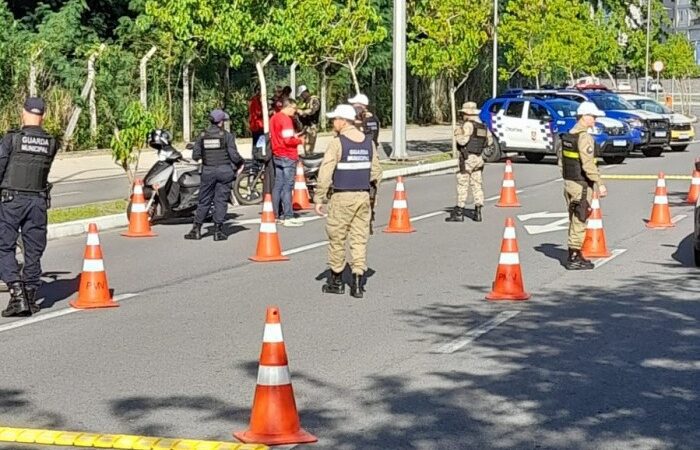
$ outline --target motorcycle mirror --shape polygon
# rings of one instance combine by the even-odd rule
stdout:
[[[194,148],[194,144],[191,142],[190,142],[186,144],[186,149],[191,150]]]

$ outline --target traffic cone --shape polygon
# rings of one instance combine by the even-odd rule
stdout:
[[[96,224],[92,223],[89,226],[83,268],[80,278],[78,295],[77,299],[70,301],[69,304],[73,307],[79,309],[106,308],[107,307],[119,307],[119,304],[113,301],[108,285],[98,233]]]
[[[308,210],[312,209],[310,202],[310,199],[304,174],[303,164],[299,161],[297,164],[292,203],[293,203],[293,210]]]
[[[134,185],[131,200],[131,211],[129,219],[129,227],[127,232],[121,233],[122,236],[131,237],[153,237],[158,235],[151,230],[150,220],[146,206],[146,202],[143,193],[143,183],[141,179],[136,179]]]
[[[587,222],[587,226],[583,245],[581,251],[584,257],[591,258],[605,258],[611,256],[606,244],[605,232],[603,227],[602,216],[598,194],[594,191],[591,206],[591,214]]]
[[[275,215],[273,210],[271,193],[265,194],[258,241],[256,255],[249,257],[250,260],[260,262],[286,261],[290,259],[281,254],[281,248],[275,220]]]
[[[688,193],[687,202],[694,205],[697,201],[700,196],[700,171],[694,170],[692,175],[690,188]]]
[[[410,222],[410,215],[408,209],[404,184],[403,177],[398,177],[396,185],[394,199],[389,225],[383,231],[387,233],[410,233],[415,231]]]
[[[654,202],[650,220],[647,222],[646,226],[650,228],[664,228],[676,226],[671,221],[670,208],[669,208],[666,185],[663,172],[660,172],[658,176],[657,185],[655,193]]]
[[[506,220],[500,255],[495,280],[492,286],[492,290],[486,297],[486,299],[493,300],[527,300],[531,296],[524,291],[523,282],[519,260],[519,253],[515,230],[514,220],[508,217]]]
[[[232,433],[235,438],[245,443],[260,443],[269,445],[298,444],[316,442],[317,438],[301,428],[300,421],[297,410],[289,370],[285,346],[281,326],[279,311],[278,307],[267,307],[266,318],[256,388],[253,403],[249,428],[247,431]]]
[[[500,198],[498,202],[495,206],[500,207],[519,207],[521,206],[518,200],[514,181],[512,165],[510,160],[506,160],[506,163]]]

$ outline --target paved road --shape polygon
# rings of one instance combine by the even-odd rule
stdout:
[[[283,248],[294,251],[290,263],[250,264],[257,237],[257,208],[241,208],[228,243],[183,241],[188,225],[158,226],[155,240],[125,240],[115,231],[101,234],[111,287],[119,294],[136,294],[117,309],[72,313],[38,323],[0,321],[0,425],[201,438],[229,439],[231,431],[246,428],[255,382],[265,304],[279,304],[297,401],[303,425],[321,438],[315,449],[462,449],[467,448],[692,449],[700,442],[700,331],[700,272],[691,265],[691,207],[682,204],[688,181],[668,181],[673,216],[679,219],[676,228],[660,231],[646,229],[643,221],[650,213],[655,181],[609,181],[610,195],[602,204],[609,247],[626,251],[591,272],[567,272],[560,264],[565,252],[565,231],[529,235],[523,225],[544,225],[557,219],[516,221],[524,280],[533,298],[526,302],[488,302],[483,299],[493,282],[505,217],[564,210],[561,181],[555,164],[531,164],[518,160],[514,167],[522,208],[505,210],[487,204],[484,223],[445,224],[443,209],[454,204],[453,175],[407,179],[409,208],[414,218],[437,213],[415,221],[416,233],[405,235],[376,234],[371,240],[369,291],[364,301],[320,293],[326,248],[312,245],[325,239],[322,220],[312,220],[301,229],[281,229]],[[85,238],[68,238],[50,242],[43,266],[47,274],[45,309],[36,317],[63,313],[75,291]],[[668,153],[660,158],[630,158],[624,165],[604,167],[606,173],[633,174],[688,174],[700,147],[684,153]],[[490,164],[485,171],[487,198],[499,194],[503,164]],[[377,225],[387,224],[394,182],[382,185]],[[470,331],[503,314],[511,318],[473,341]],[[11,322],[22,326],[7,331]]]

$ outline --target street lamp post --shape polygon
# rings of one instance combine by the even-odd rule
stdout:
[[[392,112],[392,144],[393,148],[392,159],[403,159],[407,158],[405,129],[406,123],[406,4],[405,0],[394,0],[393,5],[394,10],[393,37],[393,89]]]
[[[647,21],[646,44],[646,53],[645,70],[644,89],[645,95],[648,95],[648,88],[650,52],[650,38],[651,16],[651,0],[647,0]]]
[[[494,0],[494,6],[493,35],[493,53],[492,92],[492,96],[494,99],[497,95],[497,85],[498,77],[497,79],[498,65],[498,33],[497,29],[498,25],[498,0]]]

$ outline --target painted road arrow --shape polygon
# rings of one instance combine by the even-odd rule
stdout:
[[[523,222],[534,219],[559,219],[545,225],[525,225],[524,227],[529,234],[533,235],[559,231],[568,229],[568,213],[565,212],[561,213],[551,213],[547,211],[540,212],[522,215],[517,216],[520,221]]]

